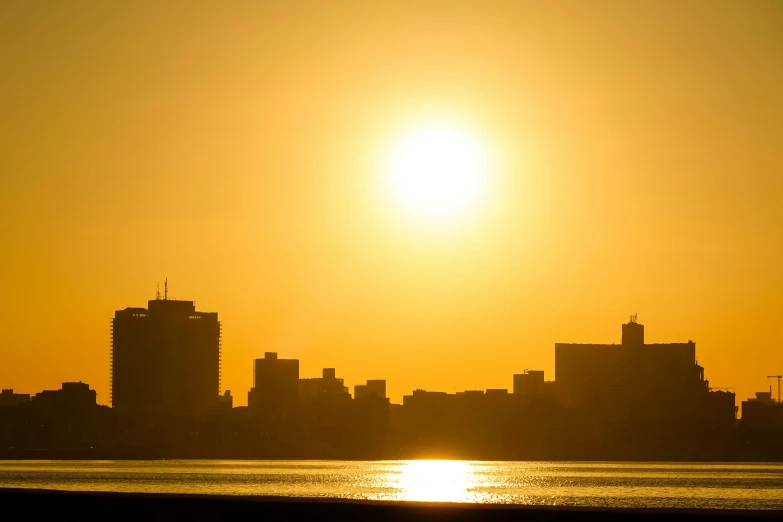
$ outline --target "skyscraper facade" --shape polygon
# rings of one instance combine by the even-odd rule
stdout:
[[[111,399],[113,408],[131,414],[187,414],[207,412],[217,407],[220,392],[221,328],[217,313],[196,312],[194,302],[169,299],[159,297],[148,302],[148,308],[128,308],[116,311],[112,324],[111,355]]]

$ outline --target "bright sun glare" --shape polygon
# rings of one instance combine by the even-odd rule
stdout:
[[[416,460],[408,462],[399,477],[400,499],[410,501],[449,502],[480,502],[480,497],[476,492],[471,490],[479,485],[473,467],[469,463],[462,461],[436,460]]]
[[[480,200],[486,187],[488,174],[488,159],[487,152],[479,139],[455,125],[433,124],[416,128],[405,134],[392,146],[386,165],[388,189],[396,201],[416,215],[431,218],[449,218],[461,214]]]

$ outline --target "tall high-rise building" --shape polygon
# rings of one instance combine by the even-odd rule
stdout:
[[[113,408],[131,414],[186,414],[207,412],[217,407],[220,391],[221,345],[221,328],[217,313],[196,311],[194,302],[169,299],[158,295],[155,300],[150,300],[147,308],[128,308],[116,311],[112,324],[111,357],[111,399]]]

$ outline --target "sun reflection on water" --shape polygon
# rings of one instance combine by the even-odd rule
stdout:
[[[476,486],[475,471],[469,463],[462,461],[438,460],[409,461],[398,476],[399,499],[411,501],[448,502],[476,502],[475,494],[469,490]]]
[[[644,508],[783,509],[783,464],[716,464],[525,462],[493,462],[444,460],[359,462],[327,461],[182,461],[0,461],[0,488],[23,488],[114,492],[245,495],[440,502],[456,502]]]

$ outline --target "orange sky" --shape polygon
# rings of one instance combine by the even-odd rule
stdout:
[[[90,383],[107,404],[109,321],[116,309],[144,305],[166,276],[174,297],[195,300],[199,310],[219,312],[224,332],[223,383],[243,405],[252,379],[251,360],[269,350],[300,359],[302,377],[317,376],[323,366],[334,367],[350,387],[369,378],[386,378],[393,402],[414,388],[449,391],[511,386],[511,374],[536,368],[553,377],[554,342],[620,342],[620,324],[637,311],[651,342],[694,341],[711,385],[737,387],[739,401],[773,382],[764,377],[783,372],[783,102],[783,4],[776,1],[460,2],[49,2],[0,2],[0,270],[1,387],[31,393],[75,379]],[[471,212],[434,227],[398,213],[379,189],[379,158],[399,130],[434,115],[451,118],[492,143],[498,162],[487,198]]]

